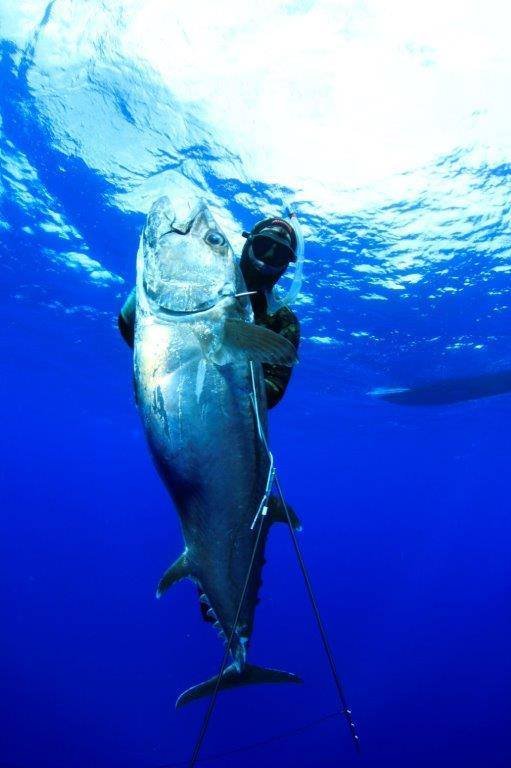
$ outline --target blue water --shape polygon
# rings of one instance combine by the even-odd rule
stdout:
[[[511,764],[511,615],[509,395],[432,408],[401,408],[368,395],[373,389],[504,370],[510,363],[509,307],[511,152],[475,109],[483,94],[474,78],[465,95],[469,119],[426,157],[403,155],[401,165],[376,169],[372,158],[387,156],[385,146],[364,145],[348,169],[340,142],[324,146],[329,110],[314,105],[319,142],[300,136],[299,152],[280,144],[280,182],[256,171],[273,134],[258,137],[258,115],[249,115],[238,147],[212,107],[223,91],[203,87],[207,64],[189,74],[190,94],[119,42],[141,7],[135,3],[49,2],[0,3],[1,300],[1,504],[0,571],[2,576],[1,629],[0,764],[18,768],[154,768],[188,759],[206,706],[203,701],[176,712],[173,704],[180,691],[216,672],[223,650],[212,628],[201,621],[194,585],[182,582],[161,601],[153,599],[157,580],[182,548],[177,516],[151,462],[133,399],[130,351],[117,334],[116,315],[134,280],[135,254],[146,211],[162,191],[183,202],[200,195],[209,201],[238,248],[240,232],[268,213],[280,214],[282,198],[295,203],[307,237],[306,283],[296,308],[304,332],[299,361],[285,400],[271,415],[271,440],[285,493],[303,521],[301,543],[363,747],[362,757],[355,755],[344,721],[332,718],[303,729],[337,710],[335,690],[286,529],[272,530],[251,652],[254,661],[300,673],[303,686],[246,688],[220,695],[203,750],[204,757],[260,742],[259,746],[207,764],[227,766],[336,766],[505,768]],[[160,13],[180,55],[200,58],[193,27],[176,24],[169,8],[153,1],[150,14]],[[342,41],[363,36],[371,4],[347,4],[349,18]],[[335,13],[330,3],[287,3],[291,24],[311,14]],[[431,106],[433,126],[448,124],[443,103]],[[434,47],[417,48],[426,74],[435,58]],[[250,77],[239,93],[248,102],[261,96]],[[222,14],[208,35],[223,48]],[[411,117],[403,105],[389,136]],[[285,93],[299,113],[304,96]],[[140,42],[151,47],[147,29],[140,28]],[[249,35],[247,61],[255,64]],[[339,179],[327,175],[338,161]],[[370,176],[355,178],[360,165]],[[506,27],[494,18],[490,30]]]

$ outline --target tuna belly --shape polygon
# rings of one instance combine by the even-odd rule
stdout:
[[[173,370],[153,370],[147,377],[142,370],[139,402],[146,432],[161,453],[168,458],[168,462],[177,461],[182,454],[190,464],[190,471],[196,473],[196,461],[223,462],[225,473],[226,465],[237,458],[241,461],[256,448],[254,424],[248,377],[240,366],[229,366],[219,367],[200,358],[184,364]]]
[[[201,403],[195,401],[182,411],[191,417],[188,429],[180,428],[188,437],[187,451],[181,452],[180,463],[186,454],[186,469],[180,464],[178,501],[175,473],[169,472],[168,485],[176,500],[191,567],[212,612],[212,620],[218,622],[224,634],[230,636],[255,544],[255,533],[251,526],[264,494],[269,468],[269,461],[256,429],[253,407],[246,390],[235,380],[235,371],[207,367]],[[261,541],[236,630],[235,644],[238,658],[244,658],[240,646],[251,633],[263,558]],[[183,471],[189,472],[183,486]],[[181,493],[184,486],[190,493]]]
[[[251,530],[248,520],[243,528],[239,528],[223,542],[221,536],[215,540],[211,539],[208,547],[206,541],[202,541],[198,547],[196,542],[191,543],[190,552],[195,554],[197,580],[201,594],[201,600],[207,609],[210,620],[214,623],[222,636],[230,637],[237,618],[231,653],[239,668],[243,666],[246,655],[246,648],[253,629],[254,615],[258,600],[258,593],[261,582],[261,573],[264,562],[264,549],[266,537],[266,530],[259,540],[241,608],[240,604],[257,540],[256,530]]]
[[[242,367],[206,365],[202,390],[198,393],[196,386],[201,361],[154,379],[146,389],[142,405],[144,423],[156,465],[177,507],[190,560],[197,579],[210,581],[212,591],[223,596],[233,593],[233,585],[238,585],[245,577],[252,549],[253,533],[250,528],[264,493],[269,466],[269,462],[257,431],[246,371]]]
[[[232,452],[228,461],[224,459],[217,463],[214,459],[206,463],[196,495],[188,498],[179,510],[186,547],[195,576],[225,634],[230,635],[256,542],[256,530],[251,528],[264,494],[269,464],[264,454],[246,452],[243,456],[241,450]],[[250,636],[262,564],[265,535],[260,538],[246,595],[238,622],[237,634],[244,637]]]

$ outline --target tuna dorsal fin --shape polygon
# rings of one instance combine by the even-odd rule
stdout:
[[[159,582],[156,593],[156,597],[160,598],[164,592],[168,590],[174,583],[192,575],[191,574],[190,569],[186,554],[185,552],[166,570]]]
[[[297,361],[295,348],[286,338],[265,327],[237,319],[229,319],[225,322],[224,345],[246,352],[248,358],[254,362],[276,364],[291,366]]]
[[[231,688],[250,684],[273,683],[302,683],[301,679],[296,675],[289,672],[246,664],[240,672],[234,663],[233,664],[225,669],[220,682],[219,690],[223,690]],[[202,683],[187,690],[177,699],[176,708],[178,708],[189,702],[211,694],[215,689],[217,682],[217,677],[214,677]]]
[[[281,499],[276,496],[270,496],[268,504],[268,516],[271,523],[281,522],[282,523],[288,523],[288,518]],[[301,530],[301,524],[299,519],[294,510],[290,505],[286,503],[287,510],[293,527],[296,530]]]

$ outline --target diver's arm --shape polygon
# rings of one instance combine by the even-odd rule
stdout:
[[[263,364],[263,371],[266,389],[268,409],[274,408],[280,401],[284,395],[290,380],[293,368],[289,366],[270,364]],[[285,338],[298,350],[300,339],[300,327],[298,318],[293,311],[285,306],[272,315],[265,315],[259,322]]]
[[[298,318],[294,312],[287,307],[283,307],[274,314],[279,318],[279,322],[280,326],[277,331],[281,335],[291,342],[295,348],[295,350],[298,350],[300,339],[300,326]]]
[[[120,333],[128,345],[133,349],[134,345],[135,316],[136,304],[136,288],[133,288],[125,302],[118,316],[118,325]]]

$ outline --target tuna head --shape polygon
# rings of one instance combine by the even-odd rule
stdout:
[[[137,270],[142,279],[144,291],[155,312],[173,315],[187,315],[208,310],[217,304],[222,298],[235,293],[236,269],[234,255],[227,240],[204,203],[200,204],[186,221],[178,221],[167,197],[161,197],[151,208],[143,233]]]

